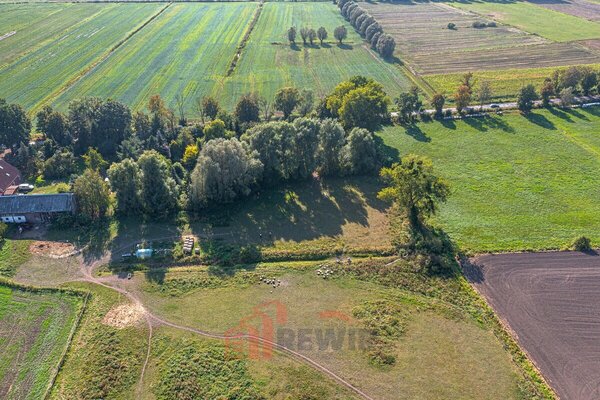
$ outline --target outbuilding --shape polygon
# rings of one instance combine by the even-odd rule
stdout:
[[[0,159],[0,196],[3,195],[9,194],[10,192],[9,188],[12,188],[19,185],[22,179],[21,175],[18,169],[13,166],[2,159]]]
[[[75,212],[75,202],[73,193],[64,193],[60,194],[15,195],[9,196],[0,196],[0,220],[5,223],[41,223],[48,222],[55,216],[62,214],[71,214]]]

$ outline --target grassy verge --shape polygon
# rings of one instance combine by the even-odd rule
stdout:
[[[16,272],[17,267],[27,261],[30,257],[29,249],[30,241],[22,240],[13,240],[5,239],[0,242],[0,277],[12,277]]]

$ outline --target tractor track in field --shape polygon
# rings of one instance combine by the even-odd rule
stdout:
[[[105,61],[115,52],[132,38],[155,20],[167,10],[174,2],[169,2],[145,21],[132,31],[127,34],[124,38],[120,40],[104,53],[86,67],[79,73],[75,75],[64,84],[39,101],[36,106],[33,107],[31,112],[33,112],[41,106],[48,103],[67,91],[84,78]]]
[[[328,376],[341,385],[345,387],[361,398],[368,400],[376,400],[331,370],[312,359],[279,343],[251,334],[229,335],[207,331],[177,324],[166,320],[150,312],[144,305],[140,298],[130,291],[112,284],[115,278],[113,275],[107,278],[98,278],[93,275],[96,268],[110,261],[112,253],[117,253],[135,245],[137,241],[122,246],[110,252],[88,264],[83,259],[80,263],[80,270],[84,277],[75,281],[95,284],[120,293],[132,302],[145,310],[145,318],[149,330],[148,345],[145,359],[136,388],[136,395],[140,395],[143,388],[143,381],[151,353],[151,343],[154,325],[162,325],[196,334],[211,339],[225,340],[238,339],[257,342],[271,346],[275,349],[307,365]],[[167,236],[153,239],[151,240],[164,240],[176,238],[181,236]]]

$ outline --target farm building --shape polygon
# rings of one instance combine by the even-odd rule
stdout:
[[[28,195],[0,196],[0,220],[5,223],[39,223],[48,222],[54,216],[67,213],[74,213],[75,207],[74,195],[70,193],[62,194]]]
[[[21,175],[18,169],[13,166],[2,159],[0,159],[0,195],[8,195],[7,191],[14,193],[14,188],[21,183]]]

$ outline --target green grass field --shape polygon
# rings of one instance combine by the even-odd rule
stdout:
[[[390,95],[396,95],[410,86],[409,80],[397,65],[386,63],[364,45],[363,41],[343,19],[334,5],[325,3],[267,3],[233,74],[228,77],[227,70],[258,6],[256,2],[173,4],[130,38],[131,33],[168,4],[0,4],[7,12],[0,15],[0,32],[18,32],[0,42],[0,96],[34,110],[45,104],[52,104],[64,110],[71,100],[85,96],[110,97],[125,102],[135,109],[143,109],[152,95],[160,94],[171,107],[175,108],[177,94],[183,95],[188,114],[196,115],[196,98],[211,94],[219,98],[227,108],[231,108],[242,94],[252,91],[270,99],[279,88],[291,85],[313,89],[318,97],[324,95],[342,80],[358,74],[372,77],[382,83]],[[323,46],[304,47],[301,43],[293,49],[287,44],[286,31],[291,26],[327,27],[330,37]],[[350,34],[344,46],[338,46],[332,36],[334,28],[345,23]],[[23,17],[30,13],[34,16],[30,20]]]
[[[515,100],[520,89],[527,84],[533,84],[539,92],[545,78],[551,77],[555,70],[563,70],[569,67],[546,67],[544,68],[514,69],[491,71],[479,71],[473,72],[475,83],[475,96],[477,91],[477,86],[483,81],[489,81],[491,85],[493,101],[510,101]],[[446,94],[448,102],[453,102],[452,96],[456,91],[465,73],[457,73],[455,74],[446,74],[426,75],[422,78],[431,85],[437,92]],[[596,69],[600,68],[600,64],[590,64],[589,67]]]
[[[372,302],[388,302],[398,305],[400,314],[381,315],[381,318],[396,318],[402,332],[386,346],[397,361],[391,366],[381,367],[372,363],[366,351],[348,349],[320,351],[314,341],[312,347],[302,352],[345,377],[350,377],[354,384],[376,398],[412,399],[416,398],[429,399],[437,398],[518,399],[518,371],[491,331],[482,327],[469,317],[446,311],[424,297],[339,275],[332,280],[324,280],[316,275],[316,266],[275,264],[263,265],[250,272],[239,272],[232,278],[226,278],[221,285],[204,286],[202,282],[210,275],[205,269],[176,269],[166,274],[164,284],[135,279],[145,290],[140,294],[144,302],[156,313],[172,321],[191,327],[202,327],[213,331],[222,332],[237,325],[242,318],[252,314],[254,307],[264,302],[273,300],[281,302],[287,308],[287,322],[283,327],[296,330],[331,329],[345,326],[338,321],[320,318],[319,313],[325,311],[338,311],[351,316],[356,309]],[[185,285],[197,280],[201,286],[175,294],[157,290],[162,285]],[[275,290],[267,285],[257,283],[258,275],[276,276],[284,284]],[[436,287],[437,291],[458,290],[450,278],[447,289]],[[350,326],[361,326],[357,320]],[[269,360],[258,361],[268,366]],[[430,289],[436,285],[430,281]]]
[[[134,108],[145,108],[150,97],[155,94],[161,94],[169,106],[175,107],[175,98],[179,93],[186,97],[188,112],[195,113],[195,98],[213,93],[219,97],[222,92],[222,83],[229,64],[258,4],[249,3],[189,4],[173,4],[160,16],[120,48],[104,63],[58,98],[56,104],[64,108],[70,100],[84,95],[89,96],[111,97],[122,101]]]
[[[27,5],[5,4],[0,5],[0,36],[12,32],[16,32],[12,35],[0,40],[0,67],[1,67],[32,51],[39,48],[57,36],[62,36],[66,30],[71,29],[76,25],[84,23],[88,19],[92,18],[105,7],[98,5],[81,5],[69,3],[62,3],[58,4],[49,4]]]
[[[28,250],[30,243],[29,241],[18,241],[5,239],[0,241],[0,277],[12,277],[16,272],[18,266],[27,261],[31,257]]]
[[[409,129],[392,126],[380,133],[386,144],[398,149],[402,155],[413,153],[425,155],[431,158],[438,173],[449,180],[452,188],[452,194],[441,210],[437,221],[465,251],[508,251],[538,249],[556,249],[568,245],[576,236],[587,235],[596,244],[600,243],[600,210],[598,203],[600,188],[597,184],[600,174],[600,109],[563,111],[556,109],[549,111],[537,111],[527,118],[517,115],[451,122],[419,124]]]
[[[55,374],[83,300],[78,296],[55,292],[36,293],[0,285],[0,397],[9,400],[39,399],[43,398]]]
[[[585,19],[543,8],[527,2],[496,2],[476,1],[463,3],[458,1],[447,3],[453,6],[469,11],[475,12],[487,17],[490,17],[508,25],[512,25],[527,32],[533,33],[557,42],[566,42],[570,41],[600,38],[600,23],[589,21]]]
[[[395,96],[410,86],[410,81],[397,66],[384,61],[364,45],[363,40],[341,16],[339,10],[335,5],[327,3],[280,3],[266,3],[262,14],[233,76],[226,80],[224,96],[235,99],[245,92],[254,91],[271,98],[278,88],[289,85],[313,90],[317,96],[325,95],[339,82],[355,75],[369,76],[383,84],[388,94]],[[303,46],[299,33],[296,47],[291,47],[287,40],[287,29],[293,25],[299,30],[303,27],[311,27],[317,30],[321,25],[327,29],[329,36],[322,47],[316,42],[314,46]],[[344,46],[338,46],[333,35],[334,28],[344,24],[349,32]]]
[[[34,109],[52,101],[57,95],[108,53],[111,48],[160,9],[164,4],[113,4],[101,5],[100,12],[95,4],[79,7],[90,7],[92,15],[82,23],[74,25],[65,31],[58,31],[39,48],[25,55],[9,65],[0,69],[0,96],[12,102],[16,102],[29,109]],[[19,42],[13,42],[12,46],[20,47]],[[0,30],[15,30],[1,26]]]

